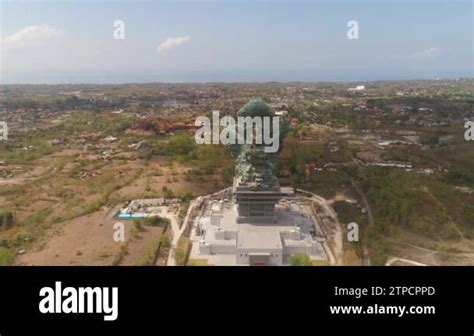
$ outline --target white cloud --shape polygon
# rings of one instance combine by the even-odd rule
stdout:
[[[158,52],[162,52],[170,49],[185,43],[189,41],[191,37],[189,36],[180,36],[176,37],[170,37],[166,39],[166,40],[159,44],[158,49],[157,47]]]
[[[0,40],[2,44],[6,47],[24,47],[40,45],[46,41],[51,39],[62,35],[64,33],[62,31],[55,27],[47,25],[30,25],[32,26],[27,26],[12,34],[5,37]]]
[[[421,51],[413,53],[411,56],[411,58],[418,59],[429,59],[434,58],[438,56],[440,52],[440,49],[436,47],[431,47],[431,48]]]
[[[432,47],[421,51],[418,51],[408,55],[397,55],[392,58],[399,59],[403,59],[424,60],[432,59],[436,58],[440,53],[440,48],[436,47]]]

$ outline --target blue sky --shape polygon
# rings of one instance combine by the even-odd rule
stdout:
[[[31,2],[2,2],[0,27],[1,83],[155,82],[252,81],[352,81],[398,79],[473,77],[473,55],[474,13],[472,1],[398,1],[338,1],[334,2],[310,1],[293,2],[285,1],[190,1],[186,2],[76,1]],[[113,22],[118,19],[125,22],[125,40],[113,40]],[[350,40],[346,37],[348,20],[356,20],[359,24],[359,40]]]

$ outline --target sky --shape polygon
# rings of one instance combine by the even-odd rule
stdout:
[[[0,6],[0,84],[27,83],[97,83],[184,82],[321,81],[360,81],[473,77],[474,47],[474,10],[472,1],[281,1],[141,1],[55,1],[1,1]],[[358,22],[358,39],[348,39],[348,23],[351,19]],[[124,39],[114,39],[115,20],[124,22]]]

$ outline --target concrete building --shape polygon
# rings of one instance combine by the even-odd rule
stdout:
[[[254,216],[250,221],[240,217],[238,209],[239,204],[232,200],[227,201],[217,200],[211,202],[206,213],[197,220],[197,227],[193,238],[194,242],[191,258],[206,258],[211,265],[283,265],[288,264],[289,259],[293,254],[304,253],[314,260],[327,260],[322,243],[324,239],[316,221],[310,214],[303,210],[299,202],[288,199],[280,199],[275,206],[272,216],[275,220],[271,222],[253,222]]]

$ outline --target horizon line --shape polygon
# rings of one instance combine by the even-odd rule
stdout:
[[[467,76],[460,76],[462,77],[430,78],[392,79],[360,80],[344,80],[322,81],[308,81],[300,80],[278,81],[274,80],[260,81],[226,81],[228,80],[220,81],[180,81],[172,82],[162,81],[113,82],[104,83],[84,82],[76,82],[40,83],[23,82],[15,83],[0,83],[0,86],[18,86],[22,85],[27,86],[48,86],[71,85],[94,85],[98,86],[117,85],[139,85],[162,84],[168,85],[183,84],[187,85],[191,84],[195,85],[200,84],[268,84],[272,83],[277,84],[288,84],[292,83],[297,84],[341,84],[364,83],[391,82],[403,82],[426,81],[445,81],[474,80],[474,76],[471,77]]]

